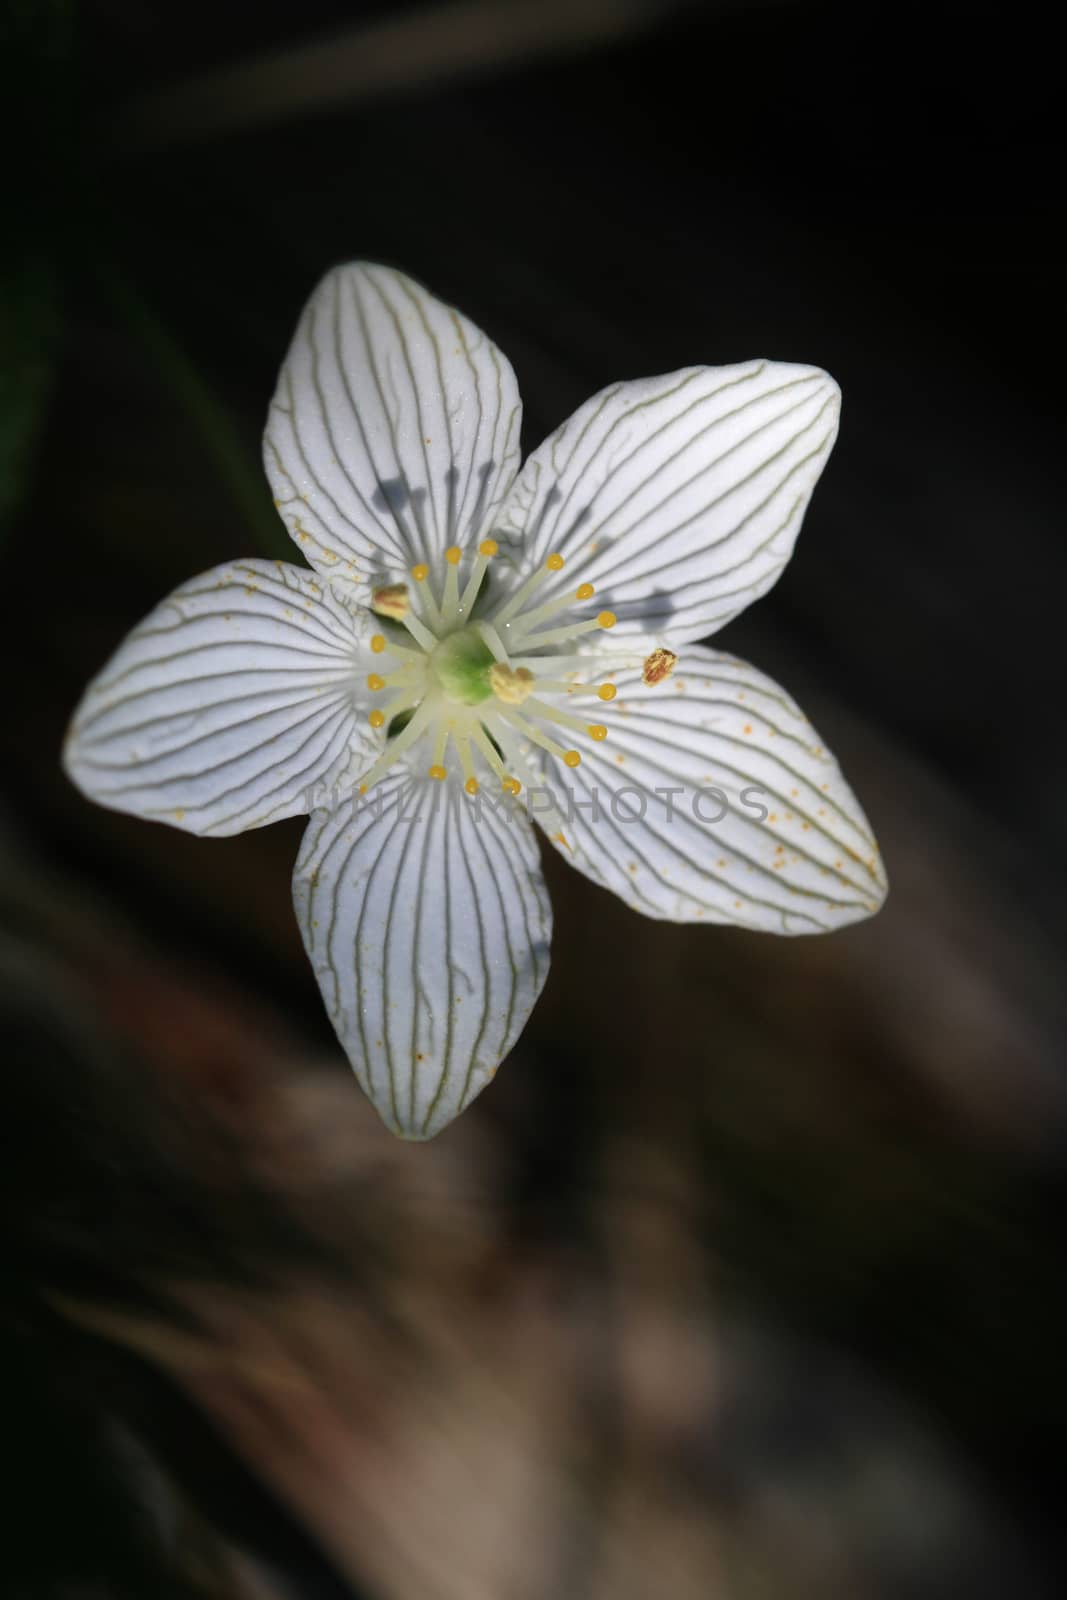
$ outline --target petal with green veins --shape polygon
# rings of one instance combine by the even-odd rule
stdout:
[[[485,1086],[515,1042],[542,988],[548,970],[551,918],[533,829],[519,808],[474,801],[453,783],[422,782],[394,771],[367,795],[311,817],[295,870],[293,888],[298,923],[334,1028],[364,1090],[390,1130],[409,1139],[427,1139],[442,1130]]]
[[[507,359],[475,325],[400,272],[367,262],[334,268],[318,285],[305,309],[280,374],[264,437],[264,461],[281,516],[308,560],[320,571],[367,575],[424,563],[436,568],[448,546],[470,542],[495,511],[518,471],[521,408],[515,376]]]
[[[67,774],[88,797],[105,806],[202,834],[227,835],[313,809],[308,795],[373,749],[356,707],[363,642],[372,620],[341,605],[325,582],[304,569],[275,561],[245,560],[222,565],[180,586],[134,629],[90,685],[73,718],[63,752]]]
[[[616,672],[617,698],[596,710],[608,734],[602,743],[583,745],[581,766],[562,775],[553,762],[543,763],[542,779],[564,821],[564,837],[552,840],[571,864],[645,914],[667,920],[727,923],[786,935],[829,931],[875,913],[888,887],[872,829],[836,761],[798,707],[772,680],[745,663],[699,646],[685,649],[673,677],[658,685],[646,685],[638,668]]]
[[[836,437],[840,391],[826,372],[807,366],[758,361],[724,368],[694,367],[657,378],[612,385],[588,401],[529,457],[499,516],[500,538],[514,540],[520,569],[536,570],[551,553],[562,555],[566,565],[543,586],[541,599],[562,595],[577,581],[593,583],[599,602],[617,614],[617,636],[663,630],[671,642],[698,639],[722,626],[770,588],[788,562],[808,501]]]

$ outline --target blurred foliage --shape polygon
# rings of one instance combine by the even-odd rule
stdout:
[[[72,7],[68,0],[2,0],[0,12],[0,131],[3,135],[5,233],[0,248],[0,533],[4,529],[28,484],[36,442],[47,407],[59,345],[61,310],[59,235],[63,225],[64,179],[71,129]]]

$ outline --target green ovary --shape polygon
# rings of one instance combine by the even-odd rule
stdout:
[[[448,700],[460,705],[478,705],[491,696],[489,674],[494,658],[479,634],[472,629],[458,631],[441,641],[434,650],[430,659],[430,666]]]

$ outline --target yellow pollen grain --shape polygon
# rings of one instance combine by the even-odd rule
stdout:
[[[603,629],[611,629],[616,625],[617,617],[613,612],[605,610],[599,613],[596,620],[599,626]]]
[[[382,653],[386,647],[386,641],[384,635],[376,634],[370,638],[370,647],[373,653]]]
[[[429,777],[436,780],[441,781],[445,780],[447,775],[445,767],[436,763],[430,767],[428,773]]]
[[[462,556],[462,552],[459,546],[451,546],[444,552],[445,561],[452,566],[457,566],[460,562]]]
[[[377,729],[383,727],[386,719],[382,711],[378,709],[374,709],[369,715],[368,720],[371,727]]]
[[[575,768],[581,763],[581,757],[579,751],[571,749],[564,752],[563,761],[570,768]]]
[[[607,728],[603,725],[588,725],[587,732],[591,738],[599,742],[605,740],[607,736]]]
[[[385,586],[375,591],[372,597],[372,609],[379,614],[398,619],[404,618],[409,610],[409,600],[407,586],[402,583]]]
[[[564,558],[559,553],[552,553],[547,559],[545,564],[547,569],[552,572],[558,572],[562,570],[565,564]]]
[[[465,789],[467,794],[473,796],[479,792],[480,785],[476,777],[471,777],[466,780]]]
[[[516,796],[520,793],[522,785],[518,779],[509,776],[502,779],[502,786],[505,791],[512,796]]]
[[[575,598],[579,601],[585,601],[594,597],[595,589],[591,583],[584,583],[577,589]]]
[[[478,548],[478,553],[485,558],[491,558],[497,554],[499,547],[497,541],[489,538],[482,541]]]
[[[428,576],[429,572],[429,567],[425,564],[421,563],[411,567],[411,576],[418,582],[424,582]]]
[[[597,690],[597,695],[602,701],[609,702],[615,699],[617,692],[617,688],[612,684],[606,683],[599,686]]]
[[[367,676],[366,683],[368,689],[374,692],[382,690],[385,686],[385,681],[379,674],[372,673]]]

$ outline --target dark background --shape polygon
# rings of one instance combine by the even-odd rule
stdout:
[[[1062,391],[1058,53],[1026,7],[795,3],[234,4],[8,2],[0,8],[7,195],[0,275],[1,763],[3,1194],[0,1377],[11,1493],[0,1587],[15,1600],[175,1596],[770,1597],[1052,1596],[1062,1575],[1063,1306],[1057,1229],[1067,1100],[1063,1061]],[[483,325],[514,363],[525,402],[528,448],[608,380],[760,356],[825,365],[844,390],[843,429],[792,564],[772,594],[722,638],[794,690],[840,756],[884,846],[892,896],[876,922],[815,942],[646,923],[552,859],[545,864],[556,912],[553,976],[512,1062],[463,1122],[426,1148],[395,1145],[364,1104],[333,1041],[292,920],[288,883],[300,822],[225,841],[199,841],[89,807],[59,774],[62,729],[85,684],[129,627],[181,579],[236,554],[291,554],[258,469],[258,438],[278,365],[302,302],[329,264],[361,256],[399,265]]]

